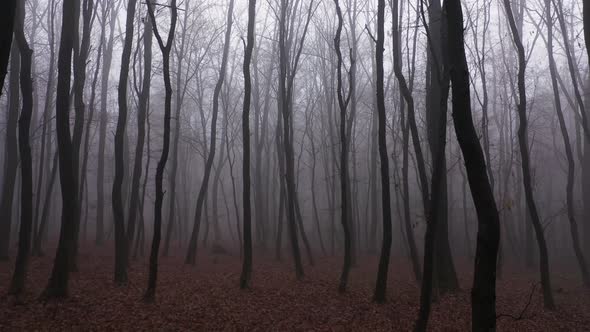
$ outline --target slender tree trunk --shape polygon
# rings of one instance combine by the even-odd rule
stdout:
[[[567,213],[570,226],[570,230],[574,252],[576,257],[585,286],[590,286],[590,278],[584,256],[580,244],[577,227],[577,222],[575,217],[574,198],[575,161],[561,104],[557,79],[557,68],[553,53],[553,18],[551,14],[551,0],[545,0],[545,13],[547,29],[547,45],[549,64],[555,107],[564,144],[567,163],[567,173],[566,196]]]
[[[79,202],[78,218],[76,219],[73,242],[71,246],[70,269],[77,272],[77,263],[79,239],[79,234],[81,214],[81,206],[84,181],[84,174],[79,173],[80,150],[84,126],[85,107],[84,98],[84,90],[86,78],[86,70],[90,44],[91,30],[94,3],[93,0],[85,0],[80,3],[76,2],[76,26],[78,26],[79,17],[81,12],[83,19],[83,26],[81,40],[76,31],[74,45],[74,58],[73,62],[74,74],[73,88],[74,96],[74,104],[75,116],[72,137],[74,168],[75,175],[79,186],[78,198]]]
[[[112,202],[115,233],[115,264],[114,279],[115,283],[120,284],[127,282],[127,256],[128,244],[125,226],[124,202],[123,201],[122,189],[124,178],[125,161],[124,158],[125,135],[128,109],[127,100],[127,92],[130,63],[131,50],[133,41],[135,12],[136,8],[136,0],[129,0],[127,8],[126,26],[124,43],[123,47],[118,88],[118,101],[119,111],[114,141],[115,157],[115,173],[112,191]]]
[[[376,286],[373,299],[379,303],[385,302],[386,298],[387,278],[392,238],[391,202],[389,178],[389,161],[386,138],[386,118],[384,88],[384,43],[385,33],[384,29],[385,17],[385,0],[378,0],[377,23],[377,33],[375,57],[376,57],[376,90],[377,100],[378,134],[381,180],[383,220],[383,237],[380,260],[378,269]]]
[[[244,94],[242,120],[243,158],[243,202],[244,224],[244,254],[243,265],[240,280],[240,288],[244,289],[248,287],[250,282],[252,270],[252,253],[251,218],[250,177],[250,126],[249,128],[250,114],[251,84],[250,66],[254,44],[255,24],[256,0],[248,0],[248,14],[247,39],[245,47],[243,67],[244,83]]]
[[[344,238],[344,261],[338,289],[340,293],[346,292],[348,277],[351,266],[351,257],[352,245],[349,212],[350,212],[349,205],[350,201],[348,197],[349,191],[348,166],[348,160],[349,136],[347,136],[346,125],[347,116],[346,113],[347,107],[350,100],[350,91],[345,97],[342,76],[343,59],[340,47],[340,40],[343,27],[343,18],[341,9],[338,0],[334,0],[338,21],[336,33],[334,39],[334,46],[337,56],[337,90],[338,102],[340,110],[340,143],[341,147],[340,158],[341,219],[341,223],[343,228]],[[355,60],[351,58],[351,63]]]
[[[182,82],[182,74],[186,41],[187,20],[188,18],[189,3],[187,1],[183,21],[183,29],[180,36],[179,35],[181,41],[179,47],[177,59],[176,84],[177,96],[176,94],[175,113],[174,121],[175,125],[172,149],[172,163],[169,178],[170,193],[168,215],[168,221],[165,238],[163,252],[163,256],[167,256],[169,252],[171,233],[172,235],[176,209],[175,207],[176,199],[176,181],[178,166],[178,149],[181,129],[180,122],[181,111],[182,109],[183,95],[180,91]]]
[[[521,163],[526,202],[539,248],[540,272],[544,301],[544,305],[546,309],[553,310],[555,307],[551,285],[547,247],[540,218],[538,212],[534,196],[530,171],[530,157],[528,148],[527,113],[527,105],[525,79],[526,59],[525,50],[516,25],[511,6],[508,0],[503,0],[506,13],[512,34],[513,39],[518,55],[518,91],[519,99],[517,108],[519,119],[518,138],[521,156]]]
[[[172,0],[169,7],[171,12],[171,19],[166,43],[164,43],[160,34],[155,17],[153,3],[148,0],[147,5],[150,18],[152,22],[152,29],[161,50],[163,61],[163,76],[165,88],[164,138],[161,157],[157,165],[156,176],[156,193],[154,215],[154,224],[153,237],[150,255],[149,266],[149,273],[147,289],[144,295],[144,301],[149,302],[153,302],[155,298],[157,279],[159,250],[161,238],[162,208],[164,195],[163,186],[163,178],[169,152],[171,111],[172,93],[172,89],[170,77],[170,52],[173,44],[177,19],[177,13],[176,0]]]
[[[200,225],[203,211],[203,206],[205,202],[208,184],[215,155],[216,146],[217,120],[219,109],[219,97],[223,83],[225,78],[231,33],[233,21],[233,16],[234,0],[230,0],[227,18],[227,22],[221,66],[218,79],[214,90],[211,129],[210,145],[206,161],[203,179],[198,195],[196,205],[193,228],[191,235],[185,260],[185,264],[189,264],[194,265],[196,261],[196,255]]]
[[[95,241],[96,245],[101,246],[104,241],[104,212],[105,202],[104,204],[105,162],[106,133],[108,117],[107,108],[107,99],[109,83],[109,76],[112,60],[114,41],[115,24],[118,8],[113,7],[113,5],[103,2],[103,19],[106,20],[106,15],[110,10],[110,35],[103,56],[103,64],[101,76],[101,84],[99,133],[98,154],[97,177],[97,204],[96,227],[96,236]]]
[[[134,240],[138,240],[134,237],[137,217],[137,213],[143,214],[143,209],[139,209],[140,180],[142,175],[142,169],[143,153],[146,134],[146,127],[147,115],[149,106],[152,69],[152,23],[150,17],[144,18],[143,47],[143,63],[142,86],[139,98],[139,103],[137,113],[137,140],[135,150],[129,207],[127,230],[127,238],[129,249],[133,244]],[[126,254],[130,256],[130,249]],[[147,167],[145,176],[147,180]]]

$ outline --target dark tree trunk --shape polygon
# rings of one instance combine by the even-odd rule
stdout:
[[[460,0],[446,0],[444,11],[447,15],[448,39],[450,66],[450,74],[452,85],[452,100],[453,108],[452,113],[457,139],[461,148],[471,191],[478,218],[478,230],[473,285],[471,294],[472,306],[472,331],[495,331],[496,312],[495,303],[496,263],[500,233],[499,216],[487,171],[484,155],[473,122],[470,101],[470,78],[465,53],[462,6]]]
[[[576,257],[585,286],[590,286],[590,280],[584,255],[580,246],[577,223],[575,215],[574,200],[575,161],[567,129],[566,123],[561,104],[557,79],[557,68],[553,53],[553,18],[551,14],[551,0],[545,0],[545,13],[547,29],[547,45],[549,64],[555,107],[564,144],[567,163],[566,205],[568,219],[570,224],[570,230],[574,252]],[[565,23],[561,27],[563,32]],[[565,42],[568,42],[566,38]]]
[[[439,142],[439,137],[446,137],[446,125],[439,124],[442,119],[442,114],[446,112],[448,94],[445,90],[448,82],[443,82],[444,78],[440,75],[447,65],[443,60],[442,37],[442,12],[440,1],[432,1],[428,9],[430,37],[429,41],[426,110],[426,119],[428,130],[428,139],[432,161],[436,160],[439,150],[444,155],[444,145]],[[450,291],[458,290],[458,281],[450,249],[448,234],[448,208],[446,162],[446,157],[442,162],[441,167],[446,171],[442,173],[440,192],[431,194],[440,196],[438,200],[440,205],[437,209],[439,215],[435,238],[435,250],[436,262],[434,270],[437,289],[443,294]]]
[[[10,68],[11,72],[9,79],[9,94],[8,109],[6,123],[6,134],[4,144],[4,164],[2,190],[2,195],[0,203],[0,259],[5,260],[9,259],[9,251],[12,220],[12,208],[14,195],[14,191],[17,174],[18,162],[17,129],[17,125],[19,114],[19,82],[20,60],[18,47],[13,44],[11,52]]]
[[[58,165],[58,154],[57,150],[54,154],[53,160],[51,168],[51,172],[47,186],[45,197],[41,214],[40,219],[39,226],[34,236],[33,246],[32,251],[32,256],[42,256],[43,254],[41,244],[42,246],[43,239],[46,233],[47,224],[51,207],[51,203],[53,188],[55,181],[57,173]]]
[[[532,180],[530,172],[530,159],[527,136],[528,134],[527,105],[525,79],[526,56],[524,47],[513,15],[511,6],[509,0],[503,0],[504,6],[512,34],[513,41],[517,50],[518,56],[518,91],[519,99],[517,108],[519,119],[518,138],[521,157],[521,163],[526,202],[539,248],[539,262],[541,282],[543,291],[544,303],[545,308],[552,310],[555,306],[551,285],[547,247],[540,218],[534,197],[532,185]]]
[[[17,12],[17,16],[15,24],[15,38],[19,49],[21,61],[20,76],[20,83],[22,95],[22,110],[18,122],[19,150],[21,162],[21,216],[18,249],[12,281],[10,288],[10,292],[18,296],[24,291],[31,244],[33,202],[33,178],[31,150],[29,133],[33,108],[33,91],[31,71],[32,65],[32,55],[33,51],[30,48],[25,36],[24,27],[25,14],[24,9],[24,1],[20,1]]]
[[[243,265],[240,280],[240,288],[244,289],[248,287],[250,282],[252,270],[252,246],[251,223],[251,209],[250,186],[250,130],[249,126],[250,116],[251,82],[250,66],[254,44],[256,0],[248,0],[248,14],[247,39],[245,47],[243,68],[244,82],[244,94],[242,120],[243,154],[243,192],[244,238],[243,242],[244,246],[244,252]]]
[[[117,125],[114,139],[115,159],[115,173],[112,191],[112,201],[115,235],[115,262],[114,281],[118,284],[127,282],[127,257],[128,243],[125,228],[125,223],[124,204],[122,194],[122,188],[124,177],[125,162],[124,157],[125,134],[126,128],[128,108],[127,101],[127,92],[130,63],[131,50],[133,41],[136,0],[129,0],[127,8],[126,26],[124,44],[122,53],[121,64],[118,88],[118,101],[119,109]]]
[[[431,308],[433,282],[438,282],[438,278],[434,277],[435,267],[440,266],[439,257],[435,258],[438,253],[437,235],[441,218],[446,218],[446,190],[442,191],[446,185],[446,168],[445,163],[447,104],[449,89],[448,51],[440,49],[440,55],[431,59],[437,63],[433,68],[440,88],[439,103],[438,107],[440,111],[434,131],[436,135],[435,139],[438,143],[433,158],[433,170],[431,182],[431,189],[432,197],[424,195],[429,185],[423,186],[423,200],[425,206],[426,226],[424,245],[423,276],[420,297],[420,307],[414,331],[426,331]],[[447,34],[446,17],[440,15],[440,34],[441,44],[446,45]],[[429,47],[433,45],[432,29],[425,23],[424,10],[421,3],[420,11],[426,32]],[[413,116],[409,114],[410,126],[414,128]],[[413,140],[416,148],[416,139],[413,135]],[[425,180],[426,176],[421,174],[421,178]],[[423,169],[418,162],[419,169]]]
[[[72,142],[69,123],[70,103],[70,82],[71,76],[72,54],[75,39],[74,35],[77,30],[75,16],[75,0],[63,0],[63,9],[62,24],[58,62],[58,72],[56,106],[56,126],[61,190],[62,196],[62,212],[60,236],[52,273],[47,286],[41,297],[46,298],[56,298],[67,297],[69,276],[69,261],[71,257],[71,244],[73,244],[78,215],[79,203],[77,195],[77,182]]]
[[[347,117],[346,112],[348,104],[350,100],[350,93],[345,96],[344,91],[342,74],[343,58],[340,47],[340,40],[343,27],[343,18],[341,9],[338,0],[334,0],[338,21],[337,29],[334,39],[334,46],[337,57],[337,94],[340,111],[340,121],[339,125],[340,143],[341,147],[340,158],[341,219],[344,236],[344,261],[338,289],[340,293],[346,292],[348,277],[351,266],[351,255],[352,245],[349,212],[350,212],[349,205],[350,201],[348,197],[349,193],[348,164],[348,158],[349,136],[347,136],[346,123]],[[355,61],[351,58],[351,62]]]
[[[161,237],[162,209],[164,195],[163,186],[163,178],[169,152],[172,91],[170,76],[170,53],[173,43],[177,19],[177,13],[176,0],[172,0],[169,7],[171,12],[171,19],[167,39],[165,44],[160,35],[155,16],[152,1],[148,0],[147,5],[150,18],[152,22],[152,29],[162,53],[163,63],[163,75],[165,87],[165,102],[164,125],[163,145],[161,157],[157,165],[156,174],[156,192],[154,216],[154,224],[153,237],[150,255],[149,266],[149,273],[147,289],[144,295],[145,302],[151,302],[155,300],[158,268],[158,260]]]
[[[151,21],[148,16],[144,21],[143,46],[143,55],[144,59],[143,64],[143,71],[142,86],[139,98],[139,103],[137,113],[137,122],[138,130],[133,169],[128,217],[127,234],[128,247],[131,248],[133,244],[135,232],[135,227],[138,211],[141,215],[143,211],[139,209],[139,203],[140,181],[142,174],[142,168],[143,154],[146,132],[146,122],[149,104],[149,98],[152,69],[152,32]],[[130,256],[130,250],[128,250],[127,255]],[[147,177],[147,167],[146,172],[145,176]]]
[[[7,72],[10,55],[13,36],[13,29],[15,17],[15,13],[17,6],[17,0],[6,0],[1,7],[0,14],[0,51],[0,97],[4,89],[4,83]]]
[[[84,126],[85,107],[84,98],[84,89],[86,78],[86,67],[89,52],[93,11],[94,4],[92,0],[84,0],[82,3],[83,28],[81,41],[76,31],[74,45],[74,80],[73,84],[74,100],[75,117],[73,129],[72,140],[74,167],[73,167],[79,188],[78,196],[79,204],[78,216],[75,224],[74,237],[71,249],[72,250],[69,264],[72,271],[77,271],[77,263],[79,234],[81,214],[81,206],[84,182],[84,174],[79,175],[79,170],[80,150]],[[80,3],[76,3],[76,25],[78,26],[80,11]]]
[[[51,105],[53,100],[55,61],[55,37],[54,33],[55,7],[55,0],[49,2],[47,22],[49,36],[48,40],[50,52],[49,59],[49,64],[47,74],[47,79],[45,101],[42,120],[41,147],[37,174],[36,199],[34,210],[34,217],[33,226],[34,240],[36,239],[36,235],[39,231],[39,220],[40,214],[41,194],[44,182],[44,176],[47,172],[46,168],[50,158],[52,141],[47,137],[51,132],[51,117],[52,109]],[[32,255],[38,255],[34,248],[41,245],[33,241],[33,248]]]
[[[103,10],[102,12],[104,20],[106,20],[106,14],[110,11],[110,35],[103,56],[103,64],[101,76],[101,94],[100,99],[101,103],[100,110],[99,133],[98,154],[97,177],[97,203],[96,226],[96,236],[95,243],[100,246],[104,243],[104,205],[105,163],[106,133],[108,117],[107,108],[107,99],[109,80],[109,76],[112,60],[114,41],[114,32],[118,6],[116,8],[111,4],[103,2]]]
[[[389,262],[391,251],[392,237],[391,203],[389,177],[389,163],[386,138],[386,118],[384,88],[384,45],[385,33],[384,29],[385,17],[385,0],[379,0],[377,10],[377,33],[375,57],[376,61],[376,86],[378,126],[378,136],[380,163],[381,182],[382,198],[383,238],[376,283],[373,300],[379,303],[385,302],[386,298],[387,280]]]
[[[168,223],[166,229],[163,252],[163,256],[168,256],[171,236],[172,235],[176,209],[175,207],[176,201],[176,181],[178,166],[178,147],[179,143],[181,126],[180,125],[180,119],[184,94],[181,92],[182,76],[186,38],[187,24],[188,14],[186,13],[189,9],[189,2],[185,6],[185,12],[183,22],[183,29],[180,38],[180,45],[178,46],[177,59],[176,84],[177,96],[176,94],[175,113],[174,123],[175,121],[174,135],[172,149],[172,163],[169,177],[170,193],[168,215]]]
[[[404,223],[413,270],[417,281],[422,281],[422,273],[418,256],[418,252],[415,241],[410,211],[409,170],[409,142],[410,128],[409,113],[407,117],[403,113],[399,115],[401,119],[400,123],[402,132],[402,189],[403,203]],[[402,58],[400,41],[401,37],[400,26],[398,22],[398,0],[390,2],[392,13],[392,40],[394,56],[394,60],[399,64],[398,77],[398,81],[405,79],[401,73],[402,62]],[[411,98],[413,87],[413,72],[410,78],[410,83],[405,94],[401,90],[401,94],[405,101],[401,109],[407,106],[409,112],[413,112],[413,101]],[[414,54],[415,52],[415,36],[414,38]],[[399,84],[403,86],[408,84]],[[413,64],[412,72],[414,69]]]
[[[203,211],[203,206],[205,202],[208,184],[215,155],[216,145],[217,120],[219,109],[219,97],[225,76],[229,51],[231,33],[233,21],[233,16],[234,0],[230,0],[228,12],[222,59],[219,75],[214,91],[213,100],[213,108],[212,112],[211,129],[210,145],[206,161],[203,179],[198,195],[196,205],[193,228],[185,260],[185,264],[189,264],[194,265],[196,261],[196,255],[200,225]]]

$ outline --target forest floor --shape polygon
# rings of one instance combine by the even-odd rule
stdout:
[[[203,254],[202,248],[195,267],[183,265],[182,255],[161,259],[156,300],[152,305],[141,301],[147,278],[147,259],[133,262],[129,270],[129,284],[118,288],[112,281],[113,261],[112,252],[107,249],[97,250],[81,249],[79,272],[71,276],[70,297],[62,301],[43,303],[36,300],[46,284],[51,271],[53,255],[32,259],[29,270],[28,292],[18,301],[6,294],[14,262],[0,262],[0,331],[37,330],[69,331],[74,330],[191,330],[212,331],[216,330],[329,331],[410,331],[418,310],[419,288],[413,279],[408,261],[400,258],[391,259],[388,289],[388,303],[379,305],[371,302],[377,263],[377,257],[361,257],[351,273],[347,294],[338,294],[336,290],[341,267],[341,258],[318,256],[314,267],[305,264],[305,277],[301,282],[295,279],[292,264],[288,258],[279,263],[271,257],[254,256],[254,269],[251,289],[243,291],[237,287],[241,264],[240,256]],[[558,310],[550,312],[543,309],[540,287],[536,286],[536,271],[526,272],[507,268],[497,285],[498,331],[590,331],[590,292],[576,279],[553,274],[554,289]],[[432,331],[468,331],[470,327],[470,301],[471,265],[466,261],[457,263],[461,286],[461,291],[440,297],[433,306],[429,327]]]

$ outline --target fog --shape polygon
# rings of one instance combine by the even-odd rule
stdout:
[[[3,295],[0,326],[9,330],[111,329],[282,330],[314,329],[359,330],[580,330],[589,322],[590,192],[590,143],[589,102],[590,10],[584,2],[568,0],[417,0],[246,0],[146,0],[6,0],[0,7],[1,61],[0,130],[0,277]],[[154,305],[183,319],[144,323],[128,318],[102,319],[101,288],[122,302],[116,310],[153,313]],[[38,298],[45,303],[85,297],[84,305],[64,301],[65,311],[86,307],[90,320],[75,313],[48,320],[48,309],[33,307]],[[174,297],[184,309],[196,300],[178,297],[187,292],[199,298],[196,324],[189,314],[164,302]],[[291,294],[278,301],[268,294],[284,282]],[[329,319],[298,315],[301,300],[310,312],[325,311]],[[220,297],[230,302],[210,317],[199,312],[213,309]],[[255,314],[251,300],[260,308],[282,308],[282,313]],[[356,317],[362,310],[374,310],[372,318]],[[14,302],[33,309],[12,309]]]

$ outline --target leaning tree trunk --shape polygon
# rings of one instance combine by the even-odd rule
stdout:
[[[573,153],[561,104],[557,79],[557,68],[553,53],[553,19],[551,15],[551,0],[546,0],[545,5],[547,32],[547,47],[550,71],[555,107],[564,144],[567,163],[566,205],[568,219],[570,224],[570,230],[574,252],[582,275],[582,280],[586,286],[590,286],[590,277],[588,273],[586,262],[581,248],[578,233],[577,223],[575,215],[574,200],[575,162]],[[566,26],[562,25],[562,29]]]
[[[509,0],[503,0],[506,13],[518,55],[518,88],[519,100],[517,109],[519,118],[518,138],[521,157],[521,163],[526,202],[539,247],[539,262],[541,281],[543,291],[544,303],[545,308],[552,310],[555,306],[551,285],[547,247],[540,218],[534,197],[532,185],[532,178],[530,172],[530,159],[527,136],[528,134],[527,105],[525,79],[526,59],[525,50],[517,28]]]
[[[171,17],[167,40],[165,45],[159,32],[155,16],[152,1],[148,0],[147,4],[149,16],[152,23],[152,29],[161,50],[163,61],[163,75],[165,87],[165,102],[164,125],[163,145],[161,157],[157,165],[156,174],[156,192],[154,216],[154,224],[153,237],[149,263],[149,273],[147,289],[144,295],[145,302],[151,302],[155,300],[158,266],[158,260],[161,237],[162,209],[164,195],[163,186],[163,178],[169,152],[172,91],[170,76],[170,53],[173,43],[177,19],[177,13],[176,0],[172,0],[170,5]]]
[[[30,48],[25,36],[24,27],[25,14],[24,9],[24,1],[20,1],[17,12],[17,16],[15,26],[15,37],[20,53],[21,60],[20,77],[20,82],[23,102],[20,117],[18,121],[19,141],[19,150],[21,162],[21,197],[20,201],[21,215],[18,249],[12,281],[10,288],[10,292],[18,296],[24,291],[31,244],[33,202],[33,175],[31,150],[29,133],[33,108],[33,89],[31,72],[32,64],[32,54],[34,52]]]
[[[11,230],[12,218],[12,209],[14,194],[15,183],[17,175],[18,161],[17,132],[17,123],[19,114],[19,80],[20,62],[18,46],[12,45],[10,65],[11,69],[11,74],[9,78],[9,101],[6,124],[6,134],[4,144],[4,168],[1,198],[0,203],[0,259],[5,260],[9,259],[9,251]]]
[[[454,122],[456,135],[463,155],[469,183],[478,218],[478,232],[473,284],[471,296],[472,306],[472,331],[495,331],[496,312],[495,307],[495,298],[496,268],[500,231],[498,212],[494,198],[493,191],[487,171],[483,152],[473,122],[470,100],[470,78],[465,53],[462,6],[460,0],[446,0],[444,7],[447,17],[449,57],[451,66],[450,71],[452,86],[452,101],[453,107],[452,114]]]
[[[75,0],[64,0],[60,44],[58,60],[58,72],[56,106],[56,126],[61,190],[62,196],[62,212],[60,236],[52,273],[47,286],[43,293],[42,298],[54,298],[67,297],[69,274],[69,260],[71,256],[71,245],[74,241],[76,222],[79,215],[78,211],[79,205],[77,194],[77,180],[74,168],[74,156],[69,122],[70,110],[70,86],[73,44],[74,44],[74,34],[77,30],[75,17]]]

